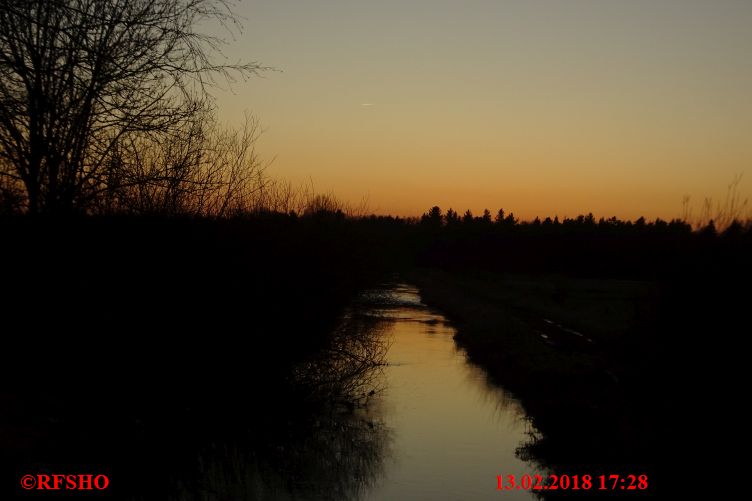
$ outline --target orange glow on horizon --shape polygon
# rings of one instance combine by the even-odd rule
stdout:
[[[477,0],[471,10],[460,4],[392,1],[352,5],[327,0],[310,5],[286,1],[242,3],[239,13],[247,19],[245,35],[227,48],[228,57],[251,58],[281,69],[233,86],[233,92],[219,92],[217,102],[221,119],[235,124],[247,109],[258,116],[266,130],[257,147],[263,158],[276,158],[267,173],[333,195],[356,206],[366,197],[370,212],[417,217],[433,205],[478,214],[484,209],[513,211],[520,219],[593,213],[598,217],[669,219],[682,216],[682,197],[689,195],[698,214],[706,196],[723,203],[728,183],[738,174],[745,174],[739,188],[741,198],[752,198],[752,103],[747,94],[752,85],[752,66],[747,62],[752,45],[752,4],[743,2],[598,2],[579,0],[564,3]]]

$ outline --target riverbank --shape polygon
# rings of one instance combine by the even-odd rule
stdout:
[[[469,358],[483,367],[493,380],[516,395],[541,434],[520,450],[520,455],[533,459],[558,473],[575,474],[656,474],[661,460],[662,415],[672,403],[663,390],[657,366],[664,349],[655,333],[661,287],[652,282],[497,274],[459,274],[420,268],[408,274],[408,279],[419,286],[422,298],[429,304],[438,308],[457,324],[456,342],[465,349]]]
[[[44,464],[44,471],[91,471],[111,474],[115,499],[140,499],[165,487],[167,477],[190,478],[191,459],[220,442],[254,452],[268,441],[285,445],[299,439],[287,437],[291,429],[303,435],[314,434],[319,402],[294,381],[295,369],[332,344],[332,332],[349,302],[364,288],[380,281],[385,269],[371,255],[379,250],[341,219],[274,216],[232,220],[192,218],[101,217],[61,219],[27,218],[0,219],[0,258],[5,265],[0,300],[5,338],[0,397],[0,464],[3,470],[0,498],[12,498],[20,477]]]

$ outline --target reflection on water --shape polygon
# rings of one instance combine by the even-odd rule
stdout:
[[[444,317],[422,305],[416,289],[400,284],[380,293],[365,294],[362,305],[373,314],[392,321],[383,334],[389,339],[388,366],[384,372],[384,390],[370,406],[372,414],[380,417],[389,431],[390,441],[389,455],[385,460],[384,471],[374,487],[366,492],[364,498],[369,500],[392,499],[497,499],[501,496],[507,499],[532,498],[530,492],[496,492],[496,475],[536,473],[534,465],[522,461],[515,456],[516,448],[527,439],[527,423],[518,404],[501,389],[488,383],[482,370],[466,362],[464,354],[457,349],[452,337],[455,332]]]
[[[290,392],[276,404],[259,402],[259,412],[264,412],[267,430],[254,425],[246,440],[215,441],[187,458],[171,480],[169,499],[181,500],[248,499],[352,499],[375,500],[410,499],[529,499],[534,496],[524,491],[496,491],[496,475],[536,474],[535,465],[516,458],[515,451],[527,438],[527,422],[517,402],[501,389],[488,383],[482,370],[468,363],[453,341],[454,330],[444,317],[423,305],[414,287],[395,285],[362,294],[343,319],[324,351],[296,368],[286,389]]]
[[[284,382],[271,400],[258,402],[257,406],[264,415],[264,427],[255,422],[250,428],[247,441],[242,441],[234,432],[230,442],[215,443],[195,454],[189,468],[182,468],[178,476],[171,480],[171,499],[183,501],[194,500],[252,500],[259,499],[282,500],[362,499],[367,490],[383,475],[384,458],[388,456],[388,431],[382,420],[368,412],[367,405],[381,388],[389,343],[383,329],[387,324],[384,319],[352,310],[347,313],[320,351],[294,368],[288,382]]]
[[[339,326],[333,331],[327,345],[317,352],[315,356],[296,367],[293,372],[293,383],[296,389],[304,394],[306,400],[326,401],[351,408],[363,406],[373,396],[383,383],[383,369],[386,365],[386,359],[389,345],[387,338],[383,334],[386,324],[385,320],[378,316],[368,315],[356,310],[349,310],[341,321]]]

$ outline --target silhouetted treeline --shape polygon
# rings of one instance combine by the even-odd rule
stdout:
[[[237,217],[85,216],[61,218],[11,216],[0,219],[0,258],[3,264],[2,313],[5,325],[21,325],[13,340],[43,341],[35,350],[54,354],[57,345],[65,352],[89,354],[108,343],[138,360],[150,359],[191,367],[191,352],[209,360],[238,353],[239,339],[253,338],[256,362],[242,364],[247,368],[274,358],[263,353],[283,353],[291,359],[318,344],[347,302],[360,287],[382,279],[388,272],[418,266],[461,272],[503,272],[554,273],[624,278],[653,278],[676,284],[716,275],[719,282],[748,275],[752,235],[750,225],[734,224],[718,233],[711,225],[697,232],[681,221],[596,219],[590,215],[570,219],[521,222],[511,213],[460,218],[448,210],[449,218],[436,207],[419,220],[384,216],[348,217],[336,203],[319,203],[300,213],[263,211]],[[52,363],[67,365],[66,374],[76,372],[78,365],[52,359]],[[109,365],[106,351],[88,362]],[[41,362],[30,365],[47,374],[50,369]],[[206,342],[193,342],[193,332],[206,337]]]
[[[235,218],[112,216],[57,218],[7,217],[0,220],[1,256],[4,268],[3,315],[46,334],[69,328],[84,332],[106,328],[109,334],[159,332],[162,338],[184,330],[233,330],[238,318],[252,316],[248,332],[258,332],[259,341],[268,339],[269,324],[294,321],[285,311],[293,305],[296,321],[317,322],[329,305],[336,311],[364,281],[378,280],[384,273],[417,265],[454,270],[483,270],[505,272],[556,273],[632,278],[666,278],[686,276],[691,273],[749,269],[746,258],[752,245],[751,225],[733,224],[720,233],[709,226],[697,232],[681,221],[621,221],[614,218],[597,220],[591,215],[569,219],[520,222],[510,213],[489,221],[488,214],[457,223],[428,214],[420,220],[383,216],[348,217],[340,210],[321,209],[298,213],[262,212]]]
[[[499,211],[493,219],[488,211],[476,218],[468,210],[462,218],[451,208],[444,214],[439,207],[434,207],[421,217],[417,230],[420,242],[417,261],[421,265],[453,269],[482,269],[498,271],[544,273],[570,273],[600,276],[657,278],[672,273],[683,273],[686,267],[700,266],[713,267],[720,261],[741,260],[743,247],[748,249],[752,240],[752,224],[735,221],[721,232],[717,231],[712,221],[698,231],[693,231],[689,224],[677,219],[666,221],[659,219],[648,221],[643,218],[632,221],[620,220],[614,217],[597,219],[591,214],[561,220],[557,217],[520,223],[512,212]]]

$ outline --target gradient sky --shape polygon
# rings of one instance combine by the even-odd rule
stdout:
[[[266,160],[276,157],[268,173],[300,183],[312,180],[316,189],[356,202],[367,196],[372,212],[417,216],[432,205],[474,210],[505,208],[524,218],[592,212],[599,216],[672,218],[681,215],[683,195],[690,195],[698,208],[703,197],[722,198],[734,174],[744,174],[740,192],[752,195],[752,0],[378,0],[244,0],[235,10],[243,17],[244,31],[224,52],[232,59],[254,60],[281,70],[233,86],[233,92],[217,92],[220,120],[236,125],[245,110],[257,115],[265,130],[257,149]]]

